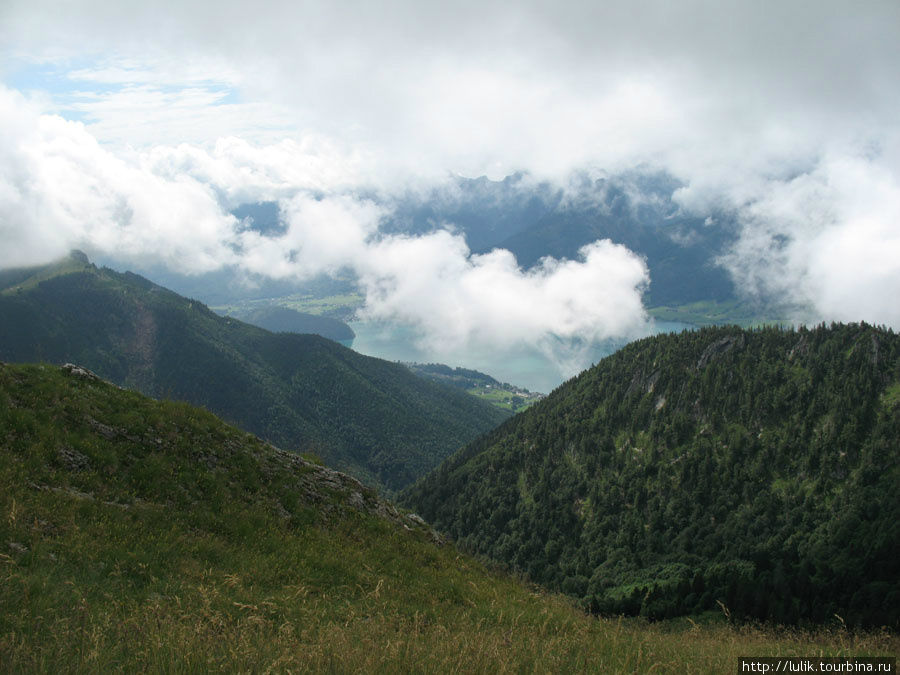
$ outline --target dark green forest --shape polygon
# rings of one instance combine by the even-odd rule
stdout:
[[[206,305],[173,293],[137,275],[95,267],[80,253],[55,266],[0,272],[0,360],[14,362],[76,363],[119,385],[158,398],[182,400],[199,405],[285,449],[313,453],[335,468],[349,472],[372,486],[395,490],[407,485],[469,441],[498,424],[510,414],[452,388],[421,379],[400,365],[361,355],[321,336],[271,332],[213,313]]]
[[[463,449],[400,496],[403,502],[456,540],[464,549],[501,561],[537,582],[573,595],[594,613],[638,615],[656,619],[714,611],[737,617],[787,623],[842,621],[850,625],[898,626],[900,613],[900,338],[892,332],[863,324],[747,330],[720,327],[648,338],[631,344],[557,389],[546,399]]]

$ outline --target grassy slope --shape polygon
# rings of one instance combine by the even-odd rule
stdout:
[[[415,377],[402,366],[363,356],[319,336],[271,333],[215,314],[202,304],[163,289],[136,275],[95,268],[82,260],[76,269],[66,260],[54,276],[48,267],[37,270],[42,280],[25,288],[27,277],[6,279],[21,284],[0,295],[0,359],[19,362],[48,361],[55,363],[74,362],[89,368],[110,380],[156,397],[169,396],[201,405],[287,449],[316,452],[337,468],[350,472],[370,484],[392,490],[409,483],[466,442],[502,421],[508,414],[454,390]]]
[[[473,388],[465,390],[470,394],[499,408],[511,411],[517,413],[525,410],[541,400],[539,396],[535,396],[527,399],[524,396],[509,390],[500,388],[485,388]]]
[[[239,300],[224,304],[216,305],[212,308],[216,311],[235,315],[252,312],[269,307],[276,306],[307,314],[343,321],[348,321],[352,319],[356,312],[364,303],[364,298],[358,293],[335,295],[317,295],[302,293],[295,293],[276,297],[261,299]]]
[[[650,307],[647,312],[656,320],[686,323],[697,327],[720,325],[738,325],[745,328],[749,328],[766,325],[791,325],[793,322],[783,316],[776,316],[769,310],[741,300],[705,300],[679,305]]]
[[[739,655],[896,655],[900,641],[888,634],[852,635],[840,629],[809,634],[715,625],[706,627],[591,619],[574,610],[564,599],[528,588],[433,540],[432,534],[352,481],[283,453],[189,405],[157,401],[48,366],[0,366],[0,621],[0,669],[10,672],[308,671],[365,672],[728,672]]]
[[[407,367],[415,374],[425,379],[444,384],[464,391],[496,407],[515,413],[523,411],[543,398],[543,394],[535,393],[508,383],[502,383],[491,376],[474,370],[457,367],[453,368],[443,364],[429,364],[407,363]]]

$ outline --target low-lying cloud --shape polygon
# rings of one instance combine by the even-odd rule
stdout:
[[[40,115],[19,94],[0,88],[0,215],[0,234],[4,244],[0,252],[0,266],[26,265],[58,258],[73,246],[114,254],[126,260],[157,259],[170,266],[190,272],[210,271],[229,261],[228,239],[221,236],[236,224],[236,219],[222,212],[212,188],[186,175],[165,178],[147,169],[142,157],[122,158],[106,150],[80,125],[53,115]]]
[[[865,157],[840,156],[824,158],[813,170],[788,180],[768,182],[766,191],[740,210],[742,233],[735,246],[720,262],[729,269],[745,294],[780,308],[790,318],[805,322],[830,321],[862,321],[900,328],[900,199],[900,185],[897,175],[884,166]]]
[[[366,298],[362,317],[406,323],[415,330],[423,346],[436,355],[458,353],[468,349],[536,347],[552,358],[563,354],[568,340],[592,341],[639,336],[647,329],[641,295],[649,281],[645,262],[625,247],[601,240],[583,248],[577,261],[546,258],[531,270],[522,270],[511,253],[499,249],[483,255],[472,255],[463,236],[444,229],[417,236],[383,234],[379,227],[390,211],[372,200],[341,192],[341,184],[330,184],[307,166],[317,156],[291,144],[259,148],[237,141],[223,141],[212,154],[195,147],[160,148],[124,159],[101,147],[82,125],[54,116],[36,114],[18,94],[0,91],[0,124],[13,132],[3,136],[0,229],[4,243],[0,266],[44,262],[75,248],[140,264],[159,263],[178,271],[200,273],[228,266],[256,276],[303,281],[324,274],[352,272]],[[229,204],[279,198],[284,228],[276,237],[248,228],[227,212]]]

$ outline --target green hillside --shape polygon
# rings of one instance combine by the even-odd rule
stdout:
[[[432,364],[405,363],[407,367],[418,376],[463,390],[497,407],[514,412],[520,412],[543,398],[544,394],[535,392],[507,383],[502,383],[491,376],[478,371],[459,367],[452,368],[443,364]]]
[[[849,624],[897,625],[900,620],[900,368],[900,338],[891,332],[864,325],[840,325],[806,330],[711,328],[674,335],[660,335],[631,344],[556,390],[549,397],[462,450],[406,492],[403,501],[467,549],[504,562],[538,582],[574,595],[594,612],[663,618],[712,610],[780,622],[825,621],[838,616]]]
[[[153,400],[108,384],[77,368],[0,365],[0,643],[0,670],[7,672],[609,672],[712,673],[733,671],[738,656],[896,655],[900,642],[886,632],[858,636],[839,629],[805,634],[716,625],[655,626],[633,621],[590,619],[562,600],[495,572],[443,543],[418,519],[402,513],[351,478],[283,452],[189,404]]]
[[[316,453],[336,468],[351,473],[371,485],[395,490],[411,482],[478,434],[491,428],[510,415],[459,391],[417,378],[403,366],[364,356],[319,336],[269,332],[233,319],[218,316],[201,303],[177,295],[137,275],[96,268],[78,254],[56,266],[24,271],[6,271],[0,279],[0,359],[15,362],[77,363],[118,384],[158,398],[167,397],[203,406],[224,418],[287,449]]]

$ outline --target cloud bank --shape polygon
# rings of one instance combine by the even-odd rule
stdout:
[[[461,239],[446,231],[411,239],[379,233],[390,195],[435,184],[453,173],[498,178],[518,170],[563,184],[574,169],[614,172],[638,168],[666,171],[684,184],[673,196],[686,213],[703,216],[727,213],[740,224],[740,239],[721,261],[746,295],[782,306],[799,320],[862,319],[899,328],[900,254],[900,86],[900,5],[891,0],[766,3],[726,2],[492,2],[440,4],[396,0],[386,3],[275,2],[257,10],[235,0],[154,3],[137,7],[92,0],[66,3],[8,0],[0,10],[1,77],[0,100],[0,265],[33,263],[77,246],[193,272],[229,265],[271,276],[302,278],[315,272],[351,268],[364,284],[370,315],[410,321],[434,344],[479,341],[501,345],[514,333],[540,344],[555,330],[584,339],[631,334],[645,321],[639,293],[648,280],[641,261],[619,247],[597,242],[574,261],[550,261],[525,273],[503,252],[473,257]],[[239,202],[279,199],[287,220],[285,233],[274,240],[248,231],[227,212]],[[386,196],[375,204],[359,195]]]
[[[733,249],[721,262],[729,269],[745,292],[754,297],[778,302],[798,319],[809,323],[822,320],[861,321],[900,327],[900,240],[900,185],[897,174],[880,165],[855,156],[826,157],[811,171],[791,179],[769,184],[767,193],[758,197],[741,211],[742,235]]]
[[[444,229],[416,237],[381,234],[379,225],[390,211],[370,200],[340,192],[352,170],[353,158],[346,158],[348,170],[331,177],[315,161],[320,147],[289,143],[259,148],[231,138],[219,142],[211,153],[193,146],[159,147],[124,158],[105,149],[78,123],[35,112],[17,93],[0,90],[0,123],[7,132],[3,139],[0,187],[0,235],[6,243],[0,256],[0,266],[36,263],[60,256],[73,247],[127,261],[162,263],[176,270],[201,273],[227,266],[268,278],[303,280],[349,270],[357,277],[366,298],[365,318],[403,322],[416,328],[423,344],[439,355],[471,348],[537,346],[553,356],[558,349],[548,338],[597,340],[640,335],[647,327],[640,296],[649,280],[645,263],[626,248],[602,240],[582,249],[579,260],[544,259],[539,266],[524,272],[509,251],[497,250],[485,255],[472,255],[463,237]],[[279,198],[285,229],[275,237],[247,228],[227,211],[228,205]]]

